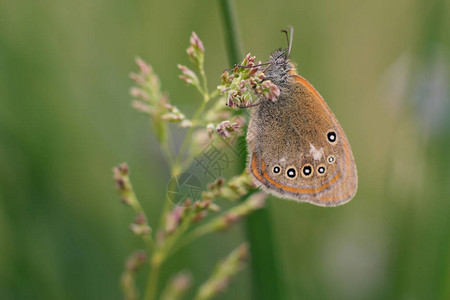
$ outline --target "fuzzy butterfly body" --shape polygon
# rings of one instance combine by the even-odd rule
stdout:
[[[357,171],[350,145],[342,128],[332,112],[320,95],[308,81],[297,74],[294,67],[287,57],[286,51],[277,50],[270,56],[269,66],[265,72],[266,78],[270,80],[280,88],[280,95],[276,102],[262,100],[259,106],[254,107],[247,135],[249,155],[248,160],[248,169],[255,183],[261,186],[267,191],[276,195],[302,202],[307,202],[321,206],[336,206],[347,202],[355,195],[357,187]]]

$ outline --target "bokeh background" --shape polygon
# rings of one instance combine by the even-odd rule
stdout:
[[[211,90],[219,83],[221,72],[228,67],[223,25],[217,1],[91,1],[34,1],[2,1],[0,5],[0,299],[121,299],[118,283],[125,259],[130,252],[143,245],[127,230],[134,214],[119,202],[112,178],[112,167],[123,161],[129,162],[135,189],[149,215],[151,225],[157,223],[170,176],[145,116],[130,107],[129,89],[132,83],[127,74],[136,70],[134,58],[138,55],[153,65],[172,101],[189,115],[200,101],[195,91],[178,79],[177,63],[189,64],[185,51],[192,30],[203,40],[206,50],[206,69]],[[269,197],[270,215],[285,299],[450,299],[450,3],[442,0],[399,0],[393,1],[320,0],[314,1],[235,1],[243,49],[264,61],[275,48],[286,46],[280,30],[289,25],[295,26],[295,35],[291,57],[298,65],[298,71],[320,91],[342,124],[352,145],[359,172],[359,189],[355,198],[345,206],[329,209]],[[216,261],[245,239],[242,224],[229,231],[204,238],[182,251],[168,263],[165,276],[181,268],[191,269],[197,286],[207,277]],[[227,291],[217,299],[250,299],[250,274],[248,270],[239,274]]]

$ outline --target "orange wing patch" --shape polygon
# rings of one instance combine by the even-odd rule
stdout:
[[[267,174],[264,159],[261,159],[261,170],[264,178],[260,175],[258,171],[256,166],[257,162],[255,154],[252,158],[251,170],[254,176],[263,183],[268,181],[269,182],[278,188],[292,193],[303,194],[312,194],[320,192],[327,188],[337,181],[341,177],[341,173],[339,172],[328,182],[317,188],[297,188],[284,185],[279,183],[275,181]],[[339,199],[329,198],[328,200],[324,197],[320,200],[327,201],[333,201]]]
[[[295,81],[299,82],[300,83],[307,88],[307,90],[315,96],[328,108],[323,98],[318,92],[306,79],[299,75],[295,72],[292,72],[289,74],[293,75]],[[330,111],[329,108],[328,110]]]
[[[251,171],[255,177],[263,183],[266,182],[261,176],[258,172],[257,168],[256,167],[256,156],[253,154],[252,158]]]

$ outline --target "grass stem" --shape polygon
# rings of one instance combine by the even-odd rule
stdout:
[[[272,230],[269,206],[256,212],[255,212],[246,219],[246,236],[250,246],[252,282],[253,289],[252,298],[256,300],[275,299],[284,299],[282,293],[282,283],[281,276],[277,267],[277,258],[274,251],[275,245],[272,236]],[[241,57],[241,45],[239,36],[238,25],[236,14],[232,0],[219,0],[224,25],[226,42],[228,51],[229,65],[233,65],[240,61]],[[245,168],[246,160],[246,154],[241,159],[240,172]],[[245,150],[239,153],[246,153]],[[240,200],[245,201],[245,198]]]

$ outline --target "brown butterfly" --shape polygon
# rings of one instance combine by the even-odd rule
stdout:
[[[249,157],[248,164],[249,171],[256,184],[261,186],[268,192],[278,196],[321,206],[336,206],[347,202],[353,198],[357,189],[357,172],[351,148],[346,136],[338,121],[322,97],[310,83],[298,74],[294,66],[289,59],[289,55],[292,43],[292,27],[287,50],[276,50],[270,57],[265,72],[266,78],[276,84],[280,89],[280,95],[276,102],[260,100],[259,105],[253,108],[247,135]]]

